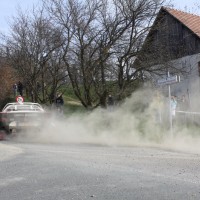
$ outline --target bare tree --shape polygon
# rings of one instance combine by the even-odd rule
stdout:
[[[96,100],[94,96],[93,89],[93,75],[96,68],[94,58],[96,59],[96,53],[97,49],[95,40],[99,34],[98,24],[94,24],[97,22],[97,15],[98,11],[102,4],[101,1],[91,1],[89,0],[85,2],[71,1],[72,0],[66,1],[60,0],[58,1],[51,0],[47,1],[44,1],[47,9],[55,23],[59,24],[63,29],[64,36],[65,38],[65,42],[62,47],[63,49],[63,59],[67,68],[68,74],[75,94],[81,102],[86,108],[92,107]]]
[[[38,10],[34,9],[29,15],[19,12],[17,18],[13,20],[11,36],[6,40],[6,49],[9,49],[9,57],[12,65],[16,68],[23,78],[27,88],[31,93],[35,101],[45,102],[52,99],[56,92],[64,83],[68,76],[74,92],[85,108],[93,108],[100,105],[105,107],[108,94],[112,92],[120,98],[127,95],[134,90],[134,85],[141,76],[137,76],[145,70],[149,71],[150,69],[142,67],[133,70],[133,64],[140,53],[143,42],[161,5],[165,1],[143,0],[87,0],[83,1],[79,0],[43,0],[43,4],[42,8]],[[38,92],[38,83],[40,83],[40,92]]]
[[[58,74],[60,77],[59,61],[56,66],[56,70],[54,70],[54,74],[50,73],[55,65],[51,65],[52,59],[52,54],[55,54],[56,49],[60,48],[62,41],[62,35],[61,31],[51,24],[50,20],[46,18],[44,14],[43,9],[39,10],[34,9],[32,15],[25,14],[21,11],[18,12],[18,16],[14,20],[11,27],[12,28],[11,37],[7,38],[6,43],[6,49],[9,48],[9,57],[10,63],[18,72],[23,79],[26,89],[28,94],[32,96],[32,101],[39,101],[43,103],[47,102],[50,98],[49,95],[53,93],[56,89],[58,85],[62,83],[62,79],[61,80],[59,76],[60,81],[55,82],[55,78],[59,79],[58,78]],[[62,77],[63,79],[67,74],[62,73]],[[52,89],[52,83],[54,83],[54,87]],[[62,72],[63,72],[63,64],[62,66]]]
[[[95,107],[99,105],[106,106],[106,98],[110,90],[110,83],[114,84],[119,87],[117,90],[120,96],[125,90],[133,79],[134,75],[130,73],[132,65],[140,47],[158,10],[164,1],[140,0],[141,1],[120,0],[115,0],[109,1],[105,0],[101,1],[97,0],[76,1],[68,0],[49,0],[44,2],[45,6],[52,20],[61,27],[64,33],[65,43],[63,43],[63,58],[75,93],[81,102],[86,107]]]
[[[0,54],[0,78],[1,82],[0,93],[0,108],[2,105],[3,107],[6,102],[5,102],[9,97],[11,98],[15,98],[15,93],[13,91],[13,86],[17,81],[17,74],[15,70],[10,66],[9,66],[7,61],[6,56],[4,53],[4,51],[1,51]],[[3,105],[1,104],[2,102],[3,104]]]
[[[149,0],[131,1],[114,0],[113,2],[117,17],[120,16],[118,20],[121,19],[123,23],[116,31],[117,33],[123,28],[123,33],[119,39],[118,39],[113,48],[115,58],[116,62],[117,78],[118,90],[118,98],[121,99],[125,94],[125,96],[133,92],[134,88],[134,82],[138,82],[138,75],[137,77],[138,72],[133,68],[135,60],[138,55],[146,37],[161,6],[165,1],[153,1]]]

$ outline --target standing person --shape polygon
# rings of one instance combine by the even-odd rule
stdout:
[[[181,99],[181,103],[180,107],[181,111],[185,111],[189,110],[189,103],[188,99],[187,99],[185,94],[183,94]]]
[[[19,95],[23,96],[23,84],[19,81],[17,85],[18,90],[19,94]]]
[[[171,114],[173,118],[175,117],[176,113],[177,104],[176,97],[175,96],[171,96],[170,107],[171,105]]]
[[[109,95],[107,101],[108,108],[112,109],[114,105],[114,100],[112,96],[113,95]]]
[[[15,98],[17,95],[18,88],[16,82],[13,86],[13,92]]]
[[[63,113],[63,109],[64,101],[62,95],[63,94],[59,94],[58,96],[57,94],[57,97],[55,101],[57,109],[60,113]]]
[[[37,80],[36,86],[37,84],[37,93],[38,95],[41,91],[41,86],[39,82]]]
[[[163,104],[163,100],[161,94],[157,91],[153,98],[153,100],[150,104],[150,111],[153,112],[154,116],[153,114],[154,118],[154,122],[160,124],[162,123],[162,118]]]
[[[189,121],[190,116],[186,113],[190,108],[189,101],[185,94],[183,94],[180,101],[180,111],[182,111],[182,114],[180,119],[182,120],[180,121],[186,125],[188,125],[188,123],[190,120]]]

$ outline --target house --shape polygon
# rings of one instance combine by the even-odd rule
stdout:
[[[200,16],[174,9],[170,8],[162,7],[159,12],[155,20],[153,25],[148,34],[142,48],[141,53],[138,60],[135,64],[145,67],[154,66],[158,68],[162,65],[166,65],[163,70],[159,77],[154,77],[157,78],[166,77],[168,70],[171,75],[180,75],[181,79],[180,83],[175,84],[171,86],[172,95],[173,94],[179,97],[183,95],[187,96],[190,103],[191,108],[196,110],[197,108],[200,112],[200,100],[199,102],[200,96]],[[163,90],[167,88],[167,86],[161,86]]]

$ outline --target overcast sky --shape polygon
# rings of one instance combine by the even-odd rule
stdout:
[[[39,4],[37,3],[41,1],[39,0],[0,0],[0,32],[8,32],[9,28],[8,22],[12,19],[10,18],[16,14],[17,7],[19,6],[25,11],[31,8],[32,8],[33,4]],[[170,1],[174,4],[174,8],[178,9],[185,10],[187,6],[187,11],[189,11],[191,13],[199,14],[200,16],[200,1],[198,0],[172,0]],[[199,7],[197,6],[198,4],[199,6]]]

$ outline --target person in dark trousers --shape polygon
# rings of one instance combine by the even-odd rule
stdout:
[[[58,112],[63,113],[63,109],[64,101],[62,95],[63,94],[59,94],[58,96],[57,94],[57,97],[55,101],[56,107],[58,111]]]
[[[109,95],[107,101],[108,109],[111,110],[113,109],[114,104],[114,100],[112,96],[113,95]]]
[[[114,104],[114,100],[112,96],[113,95],[109,95],[108,97],[108,101],[107,102],[108,106],[113,106]]]
[[[23,96],[23,84],[19,81],[17,85],[19,95]]]
[[[187,99],[185,94],[183,95],[182,96],[180,104],[180,107],[181,111],[188,111],[189,109],[189,103],[188,99]]]

